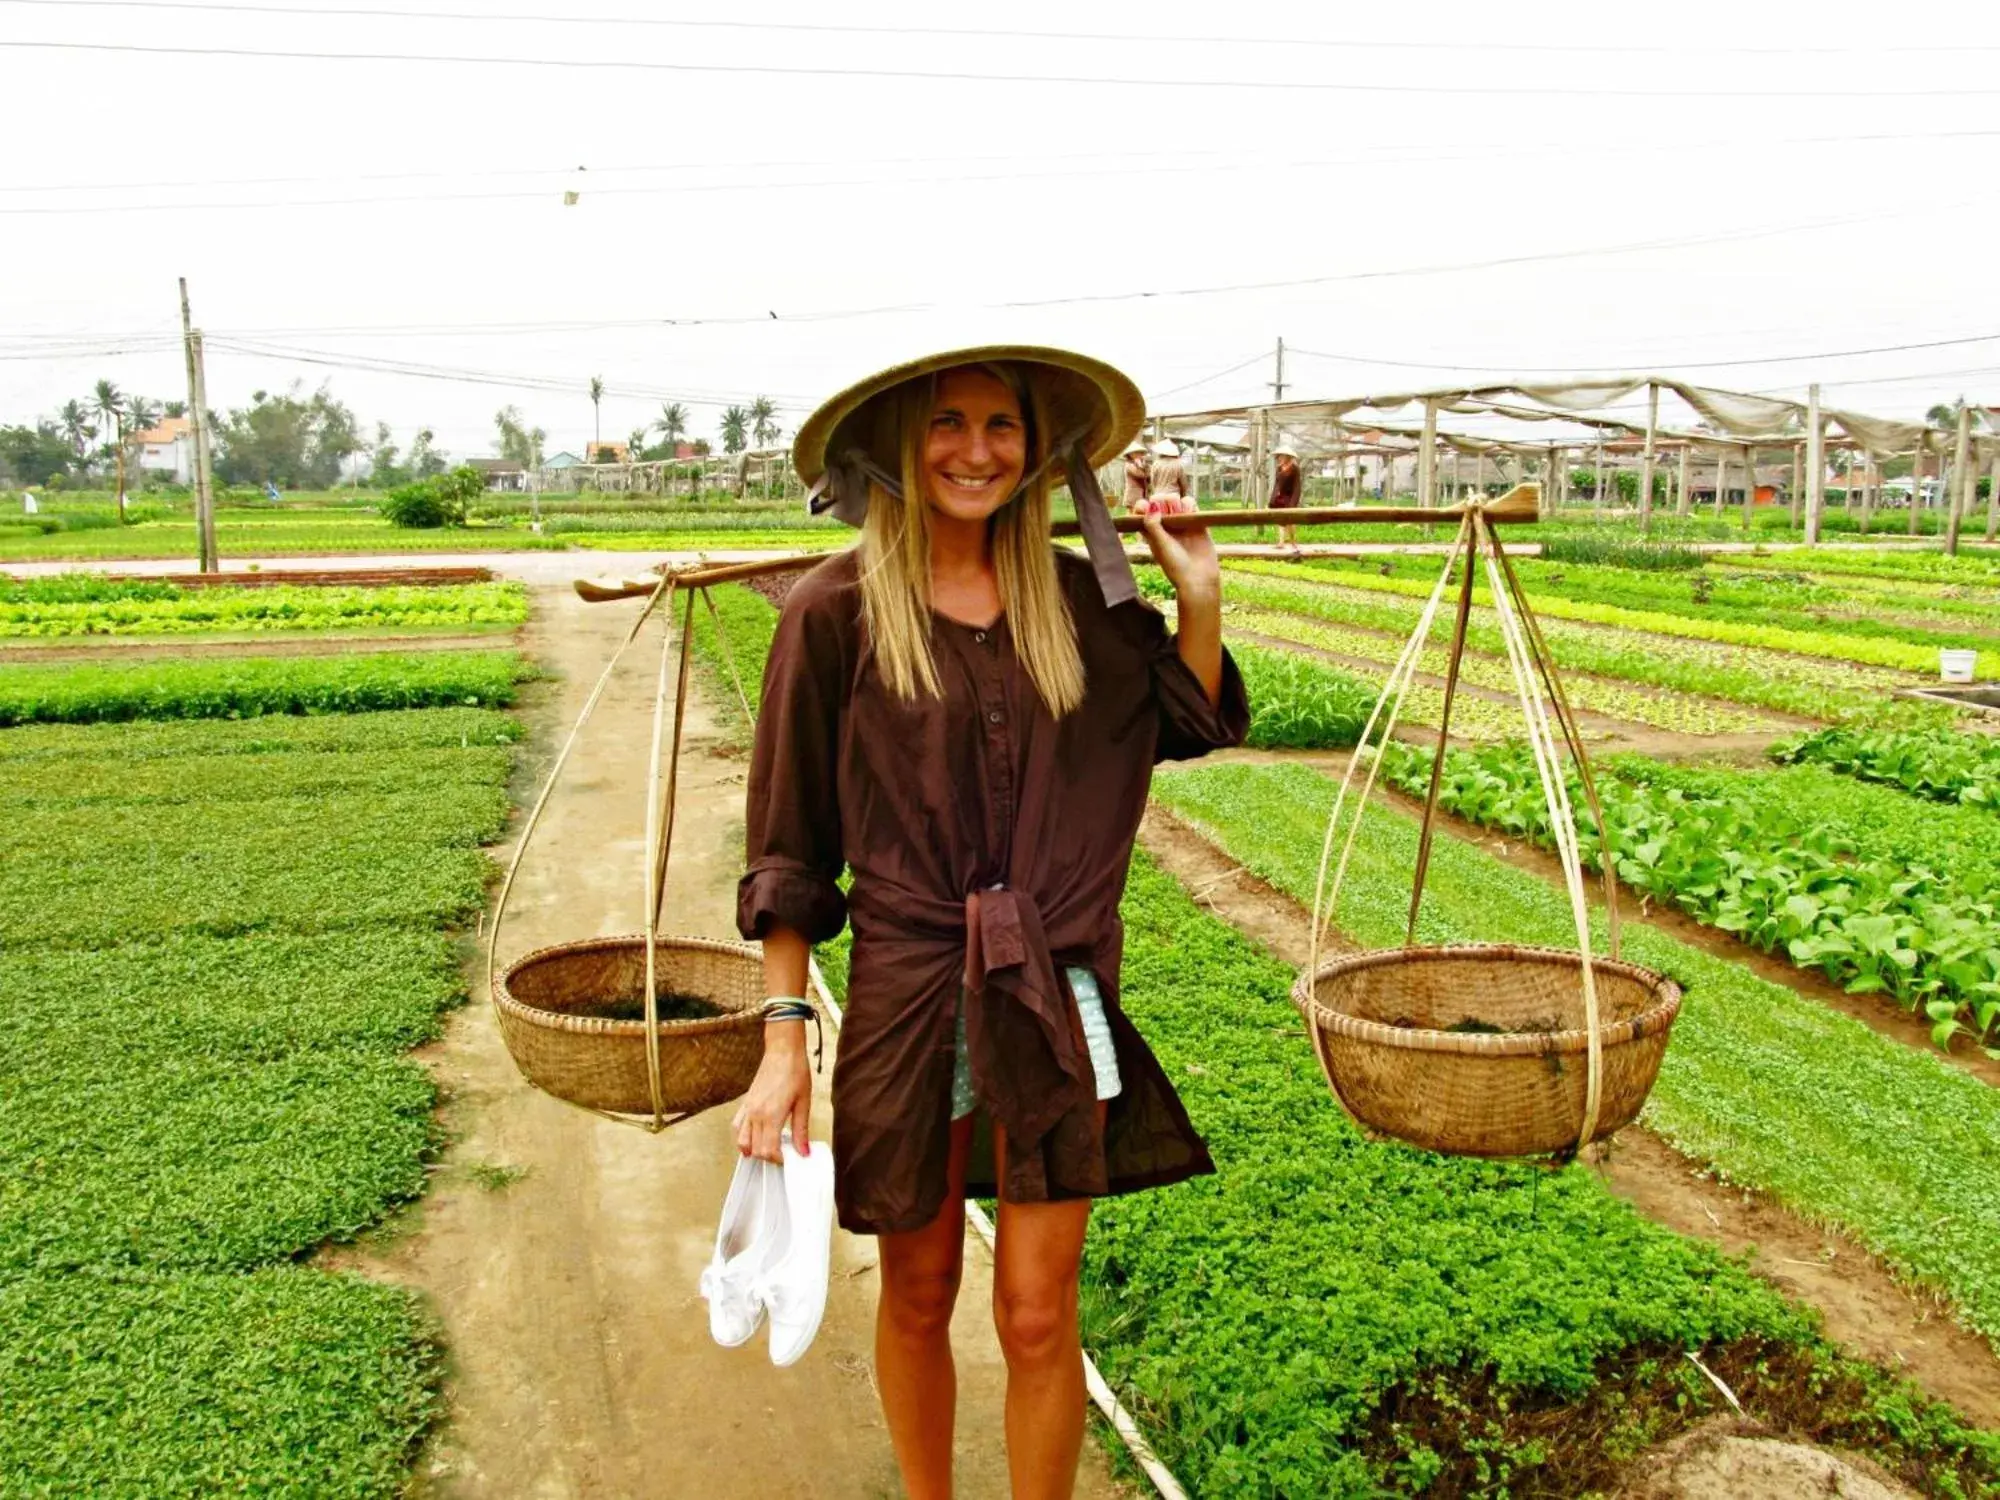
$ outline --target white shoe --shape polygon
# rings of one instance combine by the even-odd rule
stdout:
[[[765,1314],[757,1295],[759,1277],[774,1245],[783,1239],[783,1224],[787,1209],[781,1170],[774,1163],[744,1156],[738,1160],[723,1206],[712,1261],[700,1277],[700,1291],[709,1304],[711,1334],[723,1347],[739,1347],[754,1335]]]
[[[786,1230],[775,1244],[759,1278],[758,1295],[770,1315],[770,1358],[779,1367],[791,1365],[806,1353],[820,1326],[827,1296],[834,1197],[834,1166],[829,1145],[815,1142],[810,1155],[799,1155],[787,1134],[783,1142],[783,1191],[788,1209]]]

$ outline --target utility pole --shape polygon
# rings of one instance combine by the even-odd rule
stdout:
[[[205,374],[201,333],[192,327],[186,278],[179,278],[181,316],[183,325],[185,358],[189,389],[189,417],[193,443],[193,463],[200,572],[209,573],[219,570],[214,524],[214,514],[205,392]]]
[[[1946,523],[1946,554],[1955,557],[1958,552],[1962,519],[1971,509],[1976,483],[1976,465],[1972,459],[1970,434],[1972,407],[1962,399],[1958,416],[1952,476],[1953,488],[1946,491],[1947,518]]]
[[[1804,536],[1807,546],[1816,546],[1820,543],[1824,512],[1825,436],[1820,404],[1820,386],[1816,383],[1809,386],[1808,398]]]
[[[1285,383],[1284,370],[1284,343],[1281,336],[1276,340],[1276,364],[1275,379],[1271,384],[1274,391],[1274,401],[1281,403],[1284,399]]]

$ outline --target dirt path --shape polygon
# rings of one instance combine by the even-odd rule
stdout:
[[[1837,1232],[1814,1227],[1765,1196],[1718,1183],[1699,1165],[1640,1127],[1623,1130],[1592,1165],[1609,1188],[1656,1222],[1688,1236],[1708,1240],[1732,1255],[1751,1251],[1751,1267],[1792,1297],[1822,1311],[1828,1336],[1880,1365],[1902,1372],[1985,1428],[2000,1428],[2000,1360],[1984,1340],[1960,1327],[1933,1301],[1908,1289],[1862,1247]],[[1141,831],[1142,846],[1217,915],[1288,964],[1304,965],[1307,913],[1296,901],[1240,868],[1198,833],[1155,806]]]
[[[870,1372],[875,1295],[873,1240],[836,1235],[827,1315],[812,1352],[791,1370],[772,1369],[762,1343],[727,1351],[712,1344],[697,1284],[735,1157],[726,1107],[654,1136],[581,1113],[527,1087],[511,1064],[486,1005],[475,1000],[428,1056],[449,1096],[444,1120],[454,1142],[409,1233],[363,1261],[365,1269],[424,1288],[442,1320],[450,1353],[450,1417],[422,1472],[421,1491],[436,1496],[729,1500],[749,1496],[868,1498],[900,1494]],[[650,737],[652,653],[609,689],[538,832],[506,919],[501,960],[546,942],[639,928],[643,764]],[[742,763],[716,753],[711,717],[699,704],[690,724],[670,895],[678,931],[733,938],[733,894],[741,847]],[[583,606],[566,587],[538,588],[529,649],[560,678],[532,708],[538,774],[638,605]],[[1001,1426],[1002,1367],[991,1327],[989,1259],[973,1238],[955,1332],[961,1361],[960,1494],[996,1498],[1007,1494]],[[1122,1495],[1093,1445],[1079,1495]],[[823,1077],[813,1133],[823,1139],[830,1123]]]

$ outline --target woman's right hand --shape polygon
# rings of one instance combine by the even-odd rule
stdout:
[[[802,1155],[810,1154],[809,1118],[812,1096],[812,1076],[806,1050],[805,1022],[797,1020],[767,1022],[763,1061],[733,1120],[740,1154],[782,1165],[781,1143],[783,1129],[789,1124],[795,1149]]]

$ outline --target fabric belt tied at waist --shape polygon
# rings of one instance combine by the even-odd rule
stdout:
[[[1012,1139],[1024,1144],[1040,1138],[1077,1105],[1094,1099],[1093,1081],[1067,999],[1065,982],[1058,974],[1036,903],[1026,893],[1002,887],[972,893],[965,900],[967,1049],[975,1092]]]

